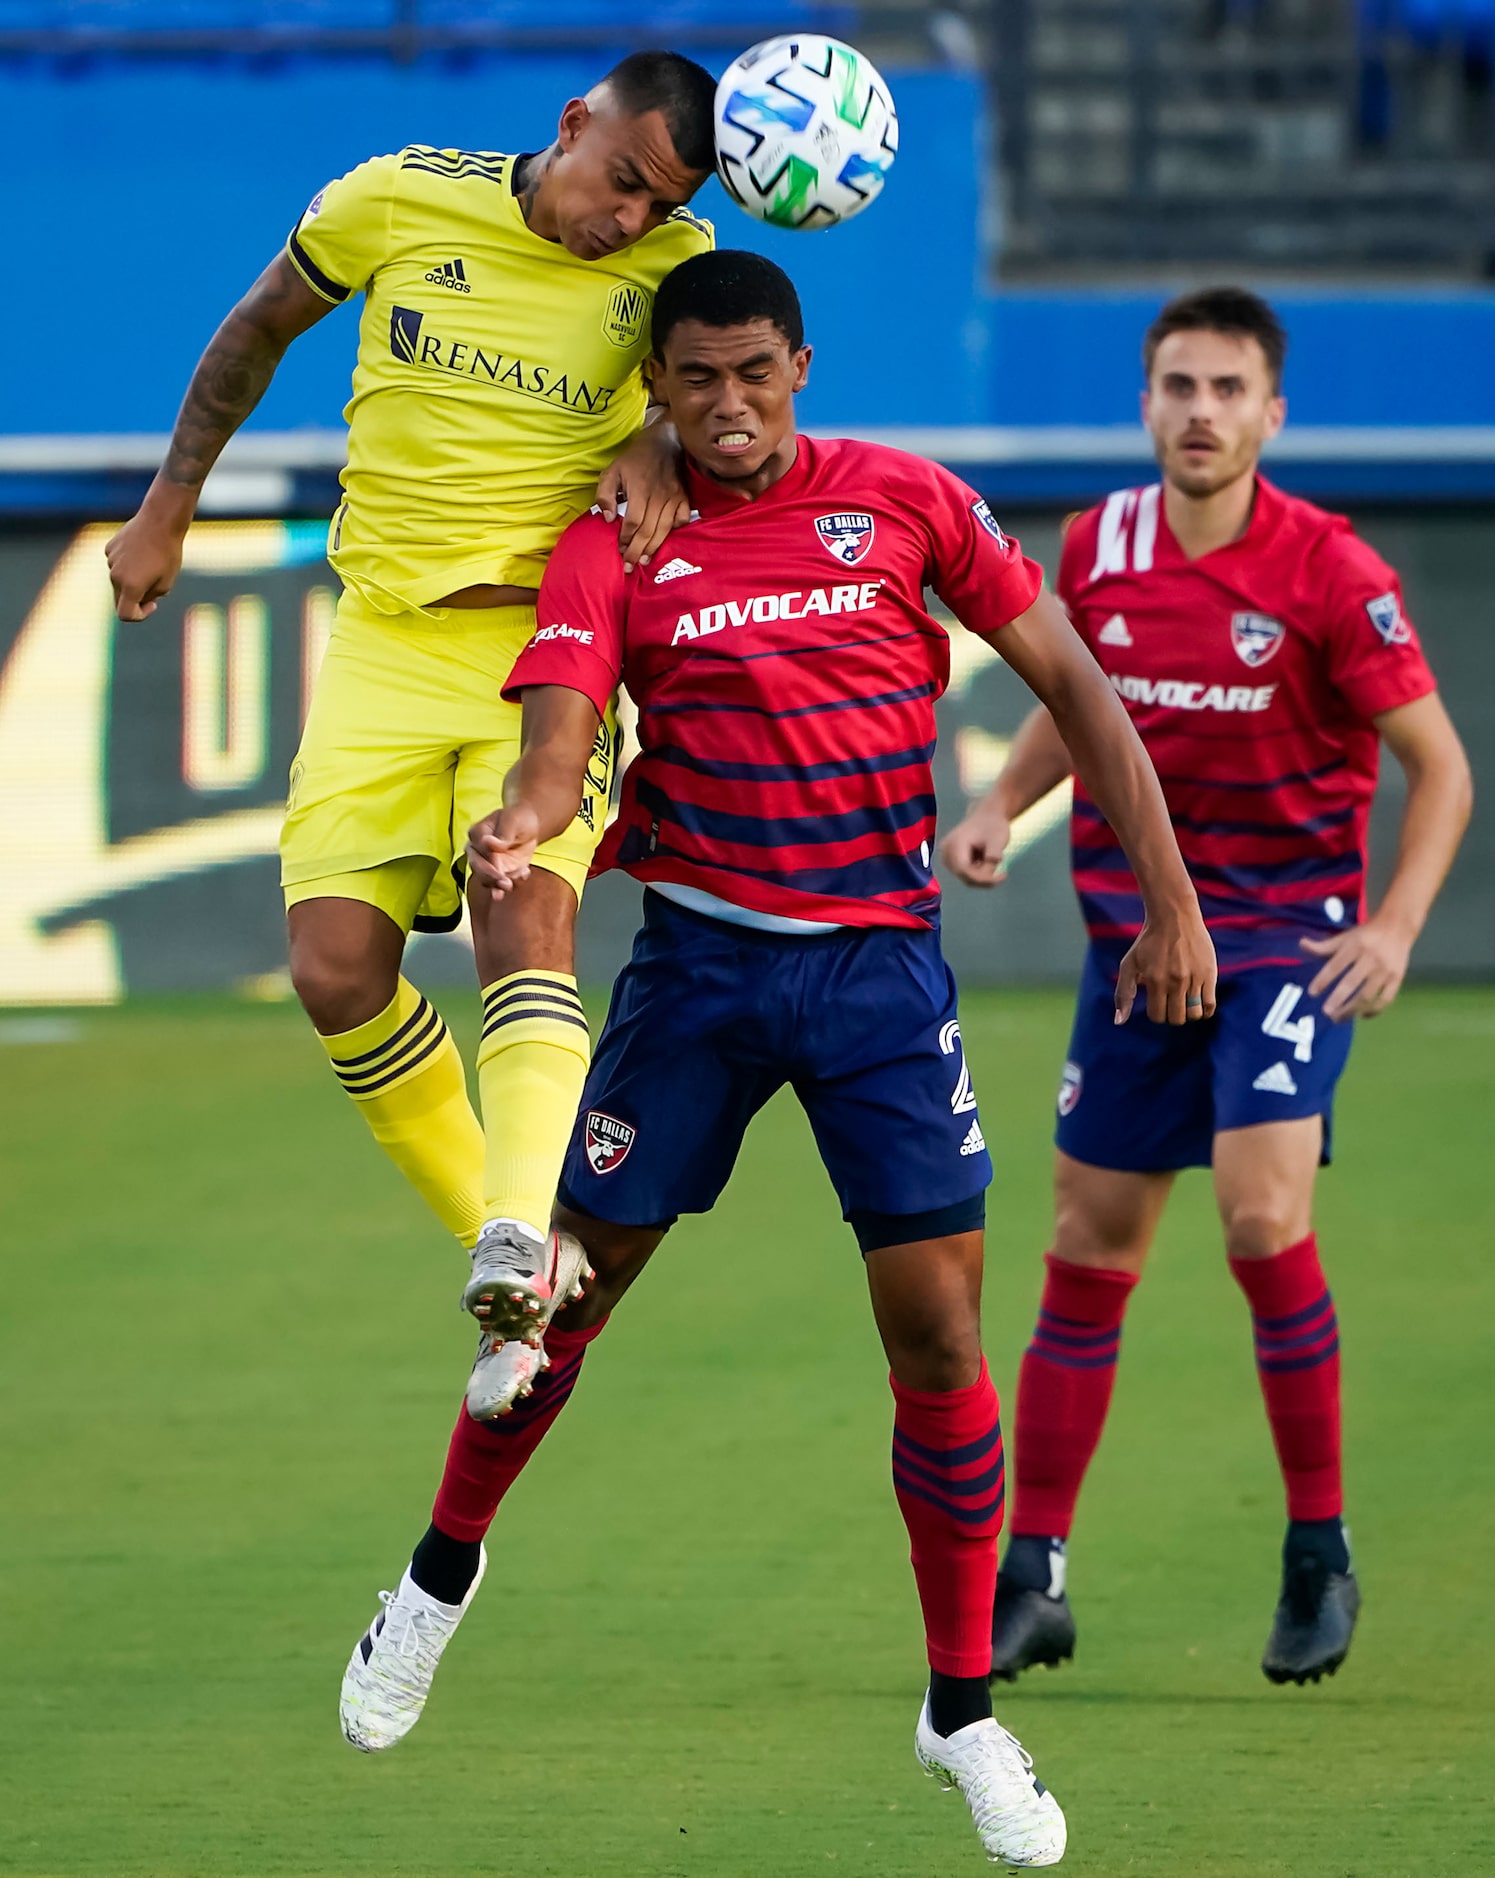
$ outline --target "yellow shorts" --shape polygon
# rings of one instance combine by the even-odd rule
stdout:
[[[463,855],[469,825],[500,806],[504,777],[519,755],[521,707],[500,697],[501,688],[536,624],[532,607],[375,614],[347,590],[341,598],[292,773],[280,851],[286,905],[332,894],[378,905],[405,930],[447,931],[459,924],[465,879]],[[534,863],[565,879],[579,897],[605,822],[618,745],[611,712],[589,762],[583,808],[569,829],[537,850]]]

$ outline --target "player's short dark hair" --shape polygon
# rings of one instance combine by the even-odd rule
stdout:
[[[750,251],[715,250],[693,256],[675,267],[660,283],[653,307],[651,336],[654,355],[662,358],[666,340],[676,324],[693,319],[713,328],[727,328],[763,318],[776,326],[794,353],[804,344],[803,314],[796,290],[788,275],[768,258]]]
[[[1176,332],[1203,330],[1256,339],[1264,355],[1274,391],[1280,391],[1288,335],[1276,313],[1263,298],[1236,285],[1200,289],[1177,297],[1166,305],[1148,329],[1142,346],[1145,375],[1150,378],[1157,350],[1164,339]]]
[[[640,50],[625,57],[602,81],[624,115],[635,118],[656,110],[662,114],[678,157],[688,169],[708,173],[715,168],[714,104],[717,81],[698,63],[678,53],[665,50]]]

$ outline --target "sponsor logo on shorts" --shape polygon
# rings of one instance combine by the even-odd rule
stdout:
[[[988,503],[984,499],[980,499],[972,505],[971,513],[980,526],[990,534],[1001,549],[1006,550],[1010,545]]]
[[[1125,701],[1174,709],[1231,713],[1265,711],[1270,705],[1277,686],[1241,687],[1166,679],[1155,679],[1111,674],[1111,684]]]
[[[1068,1059],[1063,1066],[1057,1098],[1057,1106],[1060,1116],[1067,1116],[1073,1112],[1081,1097],[1083,1089],[1083,1071],[1078,1063]]]
[[[594,634],[591,629],[577,629],[565,623],[555,623],[540,630],[535,634],[532,643],[563,640],[584,644],[593,643]]]
[[[679,616],[670,645],[718,633],[728,626],[736,627],[779,620],[795,620],[812,616],[868,611],[875,607],[882,582],[872,581],[859,584],[761,595],[749,600],[713,604]]]
[[[1251,1087],[1257,1091],[1287,1095],[1296,1095],[1298,1087],[1286,1061],[1279,1061],[1256,1077]]]
[[[1372,625],[1384,644],[1388,646],[1410,642],[1410,627],[1402,615],[1398,596],[1393,590],[1365,602],[1365,609]]]
[[[966,1157],[985,1151],[986,1144],[978,1121],[973,1120],[960,1149],[961,1156]]]
[[[1232,616],[1230,628],[1232,643],[1237,654],[1248,667],[1256,668],[1268,662],[1280,648],[1285,636],[1285,629],[1281,623],[1267,616],[1249,612],[1239,612]]]
[[[815,529],[821,544],[836,558],[847,565],[859,564],[870,550],[875,530],[874,517],[868,512],[839,512],[820,516],[815,519]]]
[[[615,1171],[624,1162],[636,1136],[636,1128],[602,1112],[592,1111],[587,1114],[585,1124],[585,1152],[593,1172],[599,1176]]]

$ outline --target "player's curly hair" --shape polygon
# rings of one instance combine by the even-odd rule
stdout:
[[[608,73],[602,83],[624,116],[638,117],[657,109],[663,117],[679,160],[691,171],[709,172],[715,169],[714,102],[717,82],[701,65],[683,55],[665,50],[642,50],[628,55]]]
[[[1287,346],[1286,331],[1272,307],[1261,297],[1239,286],[1219,286],[1194,291],[1175,298],[1163,308],[1146,332],[1142,353],[1145,375],[1150,379],[1156,353],[1163,340],[1175,332],[1203,330],[1256,339],[1266,360],[1274,392],[1280,391]]]
[[[695,320],[714,328],[734,327],[761,318],[774,324],[794,352],[804,344],[803,314],[795,287],[786,273],[772,261],[754,252],[725,249],[698,254],[681,263],[662,280],[656,295],[652,317],[651,336],[654,355],[661,358],[670,331],[683,320]]]

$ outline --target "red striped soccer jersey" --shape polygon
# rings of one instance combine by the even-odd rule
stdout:
[[[1381,746],[1372,718],[1433,691],[1434,681],[1404,610],[1395,572],[1353,533],[1348,522],[1259,480],[1252,520],[1241,539],[1190,563],[1168,529],[1160,486],[1119,491],[1075,521],[1066,535],[1057,585],[1076,627],[1117,689],[1154,763],[1223,968],[1303,961],[1298,938],[1340,929],[1363,917],[1367,825]],[[1144,918],[1138,887],[1114,833],[1077,780],[1072,825],[1072,868],[1084,918],[1094,938],[1132,938]]]
[[[989,638],[1033,604],[1043,579],[974,491],[926,460],[868,444],[800,438],[795,464],[755,500],[688,472],[697,519],[673,534],[648,567],[625,577],[614,528],[592,513],[563,534],[541,586],[538,629],[505,686],[511,698],[527,686],[557,684],[582,691],[602,713],[621,678],[638,707],[641,753],[626,772],[619,814],[598,852],[594,873],[616,866],[643,880],[689,884],[754,911],[859,926],[928,926],[940,894],[931,866],[937,814],[932,779],[936,703],[950,676],[946,629],[924,607],[927,584],[972,631]]]

